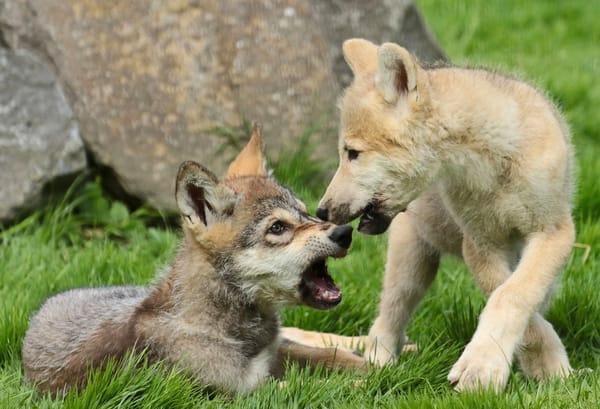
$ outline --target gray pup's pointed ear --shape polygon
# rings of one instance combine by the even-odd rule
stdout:
[[[217,220],[232,213],[237,199],[236,193],[227,187],[220,184],[216,176],[202,165],[192,161],[186,161],[180,165],[176,181],[176,202],[182,214],[187,221],[192,224],[202,224],[205,226],[209,226]]]
[[[264,150],[264,146],[262,142],[261,128],[259,124],[255,122],[253,126],[250,140],[247,144],[230,165],[226,173],[226,178],[238,176],[267,176],[267,168]]]
[[[376,85],[385,101],[391,104],[395,104],[400,98],[405,97],[411,92],[416,91],[417,83],[418,67],[414,58],[405,48],[393,43],[386,43],[380,46],[376,57],[378,61],[376,80]]]

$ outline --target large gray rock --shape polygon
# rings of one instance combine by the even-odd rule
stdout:
[[[0,0],[0,29],[7,43],[14,48],[25,47],[33,49],[53,63],[71,101],[82,135],[96,162],[113,170],[126,191],[160,208],[173,207],[173,182],[179,162],[192,158],[220,173],[242,143],[236,128],[246,119],[262,122],[270,158],[275,158],[283,146],[294,147],[308,125],[321,125],[313,140],[319,145],[316,153],[335,162],[335,101],[343,83],[345,68],[340,53],[342,40],[352,36],[363,36],[375,40],[408,40],[414,31],[419,38],[425,37],[417,54],[435,59],[442,55],[416,13],[412,1],[260,0],[218,1],[180,0],[149,1],[61,0]],[[407,35],[406,26],[414,27]]]
[[[445,54],[436,41],[419,12],[413,0],[311,0],[314,13],[320,21],[319,25],[327,37],[330,48],[330,52],[334,62],[334,72],[339,84],[343,87],[347,86],[353,77],[350,70],[343,58],[341,43],[346,39],[355,37],[368,39],[377,44],[391,41],[403,45],[423,62],[431,63],[447,60]]]
[[[85,153],[72,112],[54,74],[48,66],[36,56],[25,50],[13,51],[0,47],[0,222],[8,221],[17,216],[19,212],[34,208],[40,200],[42,191],[47,184],[59,177],[64,177],[82,171],[86,166]]]

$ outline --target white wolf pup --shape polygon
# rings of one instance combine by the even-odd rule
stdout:
[[[567,376],[572,370],[564,348],[552,326],[541,315],[556,277],[571,251],[575,233],[571,213],[574,184],[572,172],[572,147],[568,129],[557,110],[542,93],[524,82],[479,69],[446,68],[424,69],[407,50],[392,42],[377,46],[363,39],[350,39],[343,44],[344,55],[354,74],[354,80],[341,99],[341,121],[339,139],[340,165],[317,209],[317,216],[336,223],[345,223],[360,216],[359,232],[376,235],[390,228],[388,254],[379,314],[369,333],[366,350],[369,359],[381,365],[397,359],[411,314],[434,279],[442,252],[462,257],[488,299],[475,334],[447,377],[459,390],[487,386],[500,390],[506,385],[515,353],[524,373],[537,379],[550,375]]]
[[[344,257],[351,242],[352,227],[335,225],[309,216],[303,203],[266,173],[258,127],[254,128],[250,142],[230,166],[225,179],[220,183],[213,174],[195,162],[185,162],[180,166],[176,184],[176,201],[182,215],[183,242],[171,267],[152,287],[108,287],[70,290],[50,298],[32,319],[23,343],[23,363],[26,379],[40,390],[56,394],[68,388],[84,386],[89,368],[101,366],[109,358],[122,358],[127,351],[136,350],[147,354],[150,361],[161,360],[178,365],[202,384],[229,393],[247,393],[255,389],[271,375],[282,375],[284,360],[290,358],[305,364],[321,364],[328,367],[364,369],[365,360],[348,350],[305,346],[281,338],[277,310],[284,305],[304,304],[321,309],[332,308],[340,302],[342,295],[327,272],[326,257]]]

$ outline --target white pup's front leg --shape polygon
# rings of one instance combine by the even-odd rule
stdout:
[[[440,258],[439,253],[419,237],[414,227],[410,214],[402,213],[394,218],[390,227],[388,246],[388,251],[383,288],[379,310],[379,315],[370,329],[365,348],[365,356],[373,363],[380,366],[386,364],[395,362],[406,341],[405,330],[409,320],[415,308],[432,282],[438,267]]]
[[[522,257],[514,273],[492,293],[481,315],[479,325],[472,339],[457,362],[449,373],[448,379],[458,390],[473,389],[480,387],[492,387],[497,390],[503,389],[507,382],[514,353],[523,336],[528,325],[547,297],[555,278],[570,252],[574,238],[574,227],[570,217],[565,217],[561,222],[540,232],[532,233],[527,239]],[[469,266],[479,270],[473,273],[477,276],[485,276],[484,269],[497,264],[489,257],[482,256],[479,260],[475,258],[468,261]],[[494,252],[481,252],[487,254],[493,256]],[[490,270],[489,274],[494,274],[498,270]]]

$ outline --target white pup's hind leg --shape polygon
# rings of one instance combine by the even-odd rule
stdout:
[[[520,347],[516,353],[520,366],[525,374],[535,379],[540,380],[548,376],[557,376],[564,377],[568,375],[573,371],[564,347],[560,339],[550,323],[543,318],[538,312],[532,318],[525,333]]]

